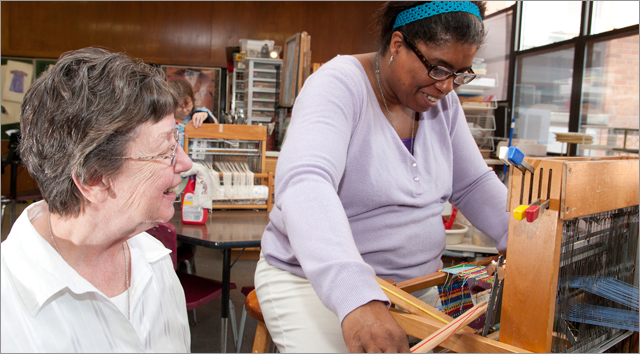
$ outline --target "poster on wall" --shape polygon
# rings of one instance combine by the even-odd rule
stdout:
[[[33,65],[21,62],[11,60],[7,60],[7,62],[3,78],[6,77],[3,84],[2,91],[2,100],[21,103],[24,95],[29,88],[31,84],[33,73]]]
[[[214,114],[216,118],[220,118],[220,86],[221,68],[215,68],[192,67],[174,66],[162,66],[163,69],[169,82],[179,79],[183,80],[189,83],[193,90],[195,101],[195,107],[206,107]]]
[[[2,95],[2,102],[1,100],[2,108],[1,123],[3,126],[2,130],[3,132],[7,129],[13,129],[20,126],[18,126],[20,114],[21,102],[17,102],[6,100],[4,99],[4,95]],[[7,65],[1,65],[1,73],[0,75],[2,79],[0,87],[4,87],[5,81],[7,81]],[[2,139],[7,141],[8,137],[3,134],[2,133]]]

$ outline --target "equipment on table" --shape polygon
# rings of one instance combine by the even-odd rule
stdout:
[[[199,162],[206,166],[212,174],[213,184],[213,209],[266,209],[270,211],[272,207],[273,185],[273,173],[265,173],[267,126],[216,124],[205,124],[197,129],[190,125],[185,125],[185,152],[190,155],[195,162]]]

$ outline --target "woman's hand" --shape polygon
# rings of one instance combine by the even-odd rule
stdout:
[[[397,323],[384,303],[379,301],[372,301],[357,308],[346,316],[342,323],[342,328],[343,336],[349,352],[373,352],[384,353],[403,352],[408,353],[410,350],[406,334]]]
[[[203,122],[207,119],[208,115],[206,112],[195,112],[192,117],[192,119],[191,121],[193,125],[196,129],[202,126]]]

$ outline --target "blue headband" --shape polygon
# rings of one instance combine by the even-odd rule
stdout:
[[[406,25],[417,20],[426,18],[443,13],[456,12],[465,12],[473,14],[482,20],[480,14],[478,7],[474,4],[468,1],[433,1],[403,11],[397,15],[396,20],[394,24],[393,29]]]

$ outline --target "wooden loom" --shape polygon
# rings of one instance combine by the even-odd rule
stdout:
[[[187,154],[191,151],[189,148],[189,141],[195,139],[211,139],[229,141],[241,141],[245,144],[254,145],[253,151],[249,152],[244,149],[232,147],[228,148],[212,149],[206,153],[212,155],[216,155],[222,158],[230,158],[237,157],[246,159],[251,158],[258,159],[255,167],[254,176],[257,179],[261,179],[262,184],[268,186],[269,190],[268,196],[266,204],[213,204],[213,209],[267,209],[269,212],[273,206],[273,182],[274,176],[272,172],[264,173],[266,160],[265,156],[266,150],[267,127],[263,126],[245,125],[215,124],[203,124],[198,130],[189,124],[185,126],[185,139],[184,149]]]
[[[554,331],[554,322],[560,321],[556,316],[556,307],[561,256],[567,244],[563,244],[563,224],[568,220],[639,205],[639,169],[638,158],[620,157],[586,158],[576,157],[572,158],[526,158],[527,162],[534,168],[534,173],[523,172],[511,165],[508,210],[512,211],[520,205],[530,205],[538,199],[540,203],[549,202],[546,211],[541,208],[539,217],[532,222],[515,220],[513,212],[510,217],[507,253],[509,276],[505,279],[500,326],[500,341],[534,352],[553,352],[552,341],[560,339],[560,334]],[[638,237],[636,216],[635,235],[631,235],[628,242],[632,249],[628,254],[634,264]],[[591,271],[599,273],[604,271],[600,266]]]
[[[458,352],[552,352],[554,339],[566,342],[554,329],[554,321],[557,321],[555,308],[562,247],[563,225],[566,220],[638,205],[639,194],[638,190],[639,166],[637,158],[619,157],[601,158],[566,158],[526,159],[534,168],[533,176],[528,172],[524,173],[511,166],[508,207],[510,211],[523,204],[531,204],[537,200],[543,204],[548,201],[548,207],[541,210],[537,218],[530,222],[523,220],[517,221],[511,213],[507,257],[509,261],[509,277],[505,279],[500,331],[485,338],[472,333],[471,328],[465,328],[441,344],[444,348]],[[393,315],[406,333],[419,338],[425,338],[443,326],[442,320],[451,321],[446,315],[414,298],[408,293],[443,283],[446,273],[436,273],[399,283],[391,290],[403,296],[386,293],[392,302],[410,313],[392,311]],[[628,256],[635,258],[638,234],[636,225],[635,234],[630,236]],[[413,305],[418,304],[433,314],[428,314]],[[379,282],[385,291],[389,286]],[[491,340],[499,336],[499,341]]]

